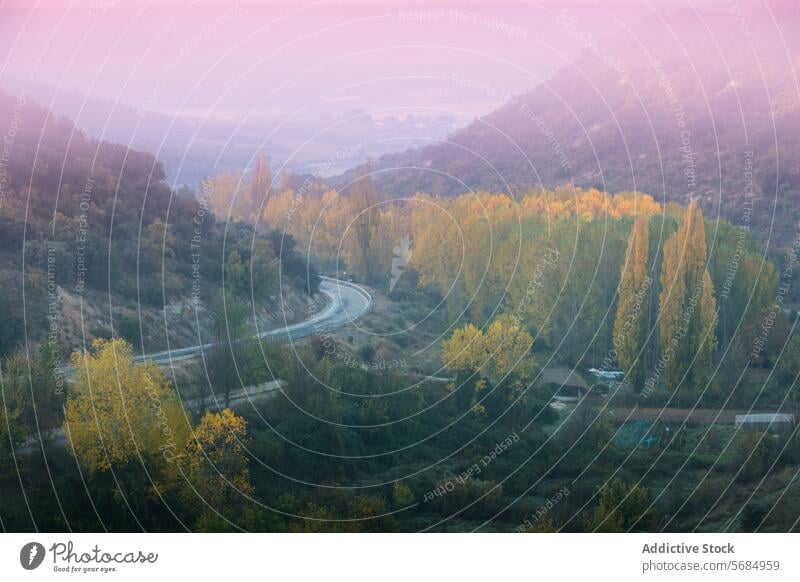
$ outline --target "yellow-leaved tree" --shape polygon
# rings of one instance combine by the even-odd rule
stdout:
[[[160,369],[153,362],[136,365],[132,357],[132,346],[121,339],[104,340],[99,338],[93,342],[93,353],[73,353],[72,364],[76,371],[75,380],[66,404],[64,430],[71,442],[72,449],[82,466],[91,473],[150,461],[160,465],[165,461],[172,461],[183,451],[188,435],[188,424],[177,395]]]
[[[613,331],[613,342],[617,360],[625,373],[627,381],[636,389],[640,389],[644,380],[643,366],[644,350],[648,328],[647,308],[649,301],[651,282],[648,271],[649,227],[649,215],[636,220],[629,236],[625,258],[622,266],[616,315]]]
[[[705,228],[702,212],[694,199],[690,204],[678,229],[666,242],[663,250],[664,256],[661,277],[660,312],[660,341],[665,383],[669,389],[674,390],[681,386],[691,391],[703,390],[709,377],[711,356],[716,346],[717,313],[712,280],[706,267],[707,255]]]
[[[501,317],[491,323],[485,333],[473,325],[469,324],[457,330],[443,342],[443,360],[445,368],[456,374],[456,380],[451,386],[471,398],[471,405],[476,413],[485,413],[487,403],[493,403],[500,407],[518,399],[529,384],[533,376],[535,362],[530,352],[533,341],[530,335],[509,318]],[[486,380],[506,388],[493,393],[504,398],[481,397],[481,393],[487,386]]]
[[[231,410],[226,408],[219,413],[206,413],[194,430],[193,437],[186,446],[186,453],[181,460],[181,466],[185,481],[180,493],[186,506],[196,514],[196,529],[203,531],[223,531],[240,528],[249,529],[253,527],[257,512],[252,497],[254,490],[250,480],[247,455],[244,447],[247,437],[247,427],[245,419],[234,414]]]

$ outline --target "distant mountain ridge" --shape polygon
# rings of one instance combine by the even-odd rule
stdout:
[[[547,82],[472,123],[441,143],[382,157],[370,165],[377,187],[394,195],[411,195],[418,191],[454,196],[468,189],[519,192],[540,186],[550,188],[568,183],[614,192],[636,190],[651,193],[657,200],[685,203],[697,197],[708,217],[721,216],[753,228],[760,239],[793,233],[800,216],[800,167],[795,160],[800,156],[800,86],[797,75],[800,52],[800,15],[792,4],[773,4],[769,9],[706,13],[685,11],[663,20],[657,14],[635,31],[589,46],[577,63],[562,70]],[[569,14],[563,14],[566,32],[570,33]],[[343,185],[352,179],[353,172],[341,176]],[[788,246],[788,240],[773,240],[780,246]]]

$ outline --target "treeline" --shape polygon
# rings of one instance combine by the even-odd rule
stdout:
[[[525,480],[521,476],[500,486],[499,481],[517,464],[537,451],[545,437],[538,429],[528,430],[521,439],[511,418],[487,428],[440,382],[425,383],[409,390],[407,379],[393,372],[376,372],[336,363],[321,337],[301,346],[252,345],[252,353],[242,354],[239,364],[255,383],[279,376],[286,384],[270,399],[239,401],[236,410],[200,411],[194,398],[182,399],[171,379],[153,363],[134,364],[131,346],[121,339],[97,340],[90,351],[73,353],[74,380],[61,389],[48,356],[9,359],[3,375],[6,404],[0,430],[0,488],[6,503],[0,503],[0,521],[7,532],[34,529],[86,531],[395,531],[413,519],[436,520],[447,517],[456,506],[478,503],[467,515],[487,517],[501,507],[500,494],[523,492]],[[470,465],[503,442],[508,443],[497,461],[444,500],[424,501],[448,474],[443,470],[414,472],[405,479],[397,467],[435,463],[445,455],[456,454]],[[530,401],[520,406],[522,417],[538,416],[543,423],[554,418],[545,401]],[[535,459],[537,473],[545,469],[549,457]]]
[[[400,201],[377,194],[368,176],[361,174],[349,188],[339,193],[313,181],[297,189],[270,187],[259,204],[250,206],[250,219],[294,237],[303,249],[327,267],[352,273],[358,280],[396,294],[408,289],[408,282],[440,293],[451,322],[485,327],[502,315],[509,316],[532,338],[533,350],[553,351],[565,364],[623,369],[637,392],[659,388],[718,391],[718,384],[705,386],[723,357],[750,352],[755,318],[774,312],[773,320],[785,318],[777,303],[789,300],[793,288],[778,289],[780,272],[790,267],[791,256],[778,268],[756,244],[749,230],[722,219],[708,220],[694,201],[687,207],[670,203],[664,207],[648,195],[636,193],[613,194],[571,188],[534,192],[519,198],[481,192],[447,199],[421,194]],[[234,189],[220,198],[230,210]],[[773,347],[782,337],[778,334],[764,339]],[[753,364],[761,366],[768,357],[759,356]],[[394,289],[400,275],[407,283]]]
[[[462,317],[481,326],[506,315],[533,337],[534,350],[554,352],[556,359],[571,366],[596,367],[607,370],[622,368],[635,391],[650,393],[663,388],[717,394],[722,387],[714,372],[722,357],[733,351],[741,355],[754,319],[764,310],[780,312],[779,271],[754,243],[748,231],[722,220],[706,222],[696,202],[685,208],[670,204],[663,209],[647,195],[620,194],[613,197],[596,191],[560,191],[513,201],[504,196],[460,197],[445,207],[454,218],[449,225],[424,216],[417,222],[413,260],[422,284],[435,286],[446,298],[453,319]],[[458,250],[462,239],[464,252],[436,252],[441,245]]]
[[[248,223],[219,220],[209,209],[210,192],[173,191],[164,180],[164,171],[152,154],[130,150],[123,146],[87,138],[67,119],[57,118],[32,102],[0,93],[0,128],[9,128],[7,151],[3,154],[0,210],[0,354],[7,354],[23,341],[26,318],[30,339],[40,339],[47,330],[60,293],[81,294],[87,291],[99,291],[146,306],[162,307],[174,302],[206,301],[219,295],[222,284],[245,301],[276,295],[281,279],[309,293],[317,292],[317,273],[296,250],[292,238],[256,229]]]

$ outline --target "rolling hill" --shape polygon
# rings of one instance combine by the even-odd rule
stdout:
[[[561,17],[565,32],[587,45],[580,59],[528,93],[508,99],[507,103],[441,142],[381,158],[370,164],[377,187],[394,195],[411,195],[418,191],[449,195],[482,189],[518,193],[538,187],[550,188],[569,183],[614,192],[636,190],[648,192],[661,201],[686,203],[690,198],[698,198],[708,218],[720,215],[736,223],[752,227],[761,241],[771,237],[772,245],[788,246],[800,214],[800,172],[796,160],[800,151],[800,85],[796,79],[800,54],[800,18],[794,5],[777,4],[755,8],[746,13],[683,11],[670,16],[655,13],[638,28],[602,41],[586,41],[567,13]],[[341,184],[351,181],[353,172],[343,175]]]

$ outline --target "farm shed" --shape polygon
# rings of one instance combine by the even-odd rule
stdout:
[[[768,430],[780,433],[793,431],[795,423],[795,418],[793,414],[779,413],[760,413],[758,414],[752,414],[736,415],[735,420],[735,425],[737,429],[756,431],[761,431]]]

